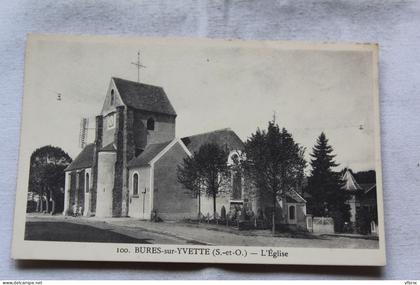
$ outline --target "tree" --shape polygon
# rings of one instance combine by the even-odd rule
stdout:
[[[177,166],[177,178],[180,183],[184,185],[184,187],[192,193],[198,200],[198,219],[200,222],[201,216],[201,200],[202,188],[201,177],[199,173],[199,168],[197,164],[197,160],[193,157],[187,157],[183,159],[183,164]]]
[[[346,203],[347,199],[349,198],[346,193],[342,190],[343,184],[340,173],[332,170],[339,165],[334,160],[333,148],[329,143],[324,132],[322,132],[318,138],[316,143],[310,155],[312,159],[310,163],[312,168],[311,173],[308,179],[308,191],[311,195],[311,206],[312,214],[316,216],[333,216],[335,223],[335,227],[337,231],[342,231],[345,222],[350,219],[349,207]]]
[[[244,164],[246,174],[256,187],[259,195],[264,196],[268,196],[272,204],[271,214],[272,224],[272,232],[275,233],[276,215],[276,205],[279,199],[285,198],[286,193],[302,181],[306,164],[304,157],[305,149],[295,142],[291,134],[284,128],[280,130],[279,126],[273,122],[269,122],[267,131],[257,129],[256,133],[252,134],[245,144],[245,150],[246,160]]]
[[[32,153],[30,161],[29,191],[38,194],[39,198],[37,207],[37,211],[42,212],[44,211],[43,204],[43,200],[46,199],[45,208],[45,212],[54,214],[57,210],[57,204],[62,207],[64,195],[63,192],[65,181],[64,169],[73,161],[68,154],[60,148],[48,145],[37,149]],[[51,201],[51,209],[49,206],[49,201]]]
[[[197,194],[200,199],[202,188],[206,195],[213,198],[213,214],[216,219],[216,196],[222,191],[222,187],[226,182],[229,175],[229,170],[227,165],[228,151],[213,143],[201,145],[198,151],[191,156],[184,159],[183,164],[178,167],[178,181],[184,185],[188,189]]]

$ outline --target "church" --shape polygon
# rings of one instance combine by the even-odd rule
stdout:
[[[206,143],[215,143],[229,151],[228,164],[234,155],[243,150],[244,145],[241,139],[230,128],[179,138],[175,135],[177,115],[163,88],[113,77],[111,78],[100,115],[96,116],[95,138],[94,143],[87,145],[65,170],[65,190],[64,215],[70,215],[76,209],[84,216],[109,217],[130,217],[149,220],[155,212],[162,220],[177,220],[197,217],[198,209],[197,199],[177,181],[177,167],[185,157],[190,156]],[[217,212],[221,214],[221,208],[230,209],[232,205],[243,205],[247,202],[254,211],[261,206],[249,194],[249,186],[242,177],[232,173],[231,190],[217,198]],[[283,214],[286,223],[305,226],[306,201],[295,191],[283,202],[279,200],[280,207],[287,207]],[[201,197],[201,212],[205,215],[212,212],[212,198]]]

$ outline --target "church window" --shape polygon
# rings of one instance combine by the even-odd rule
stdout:
[[[296,210],[295,205],[294,207],[293,205],[289,207],[289,218],[290,220],[294,220],[295,218],[295,208]]]
[[[242,178],[240,173],[238,172],[233,172],[232,175],[232,199],[235,200],[241,200],[242,198]]]
[[[239,158],[238,154],[234,153],[231,157],[233,163],[236,165],[239,163]]]
[[[88,193],[89,193],[89,182],[90,184],[89,177],[89,173],[86,173],[85,184],[85,192]]]
[[[113,106],[115,103],[114,88],[113,90],[112,88],[111,93],[110,105]]]
[[[138,189],[139,185],[138,184],[139,180],[138,182],[139,177],[138,179],[138,174],[136,173],[134,173],[133,178],[133,196],[137,196],[139,192]]]
[[[147,121],[147,130],[154,130],[155,128],[155,122],[153,118],[149,118]]]

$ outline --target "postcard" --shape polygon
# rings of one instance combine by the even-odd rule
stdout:
[[[378,75],[378,44],[319,43],[201,39],[137,38],[102,36],[29,35],[27,40],[20,146],[12,255],[13,259],[220,263],[351,265],[381,266],[386,264],[380,141]]]

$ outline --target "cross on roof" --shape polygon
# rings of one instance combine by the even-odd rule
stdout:
[[[140,82],[140,68],[146,68],[146,66],[142,65],[140,61],[140,51],[137,52],[138,57],[137,62],[134,62],[130,63],[137,67],[137,74],[138,72],[137,80],[139,84]]]

